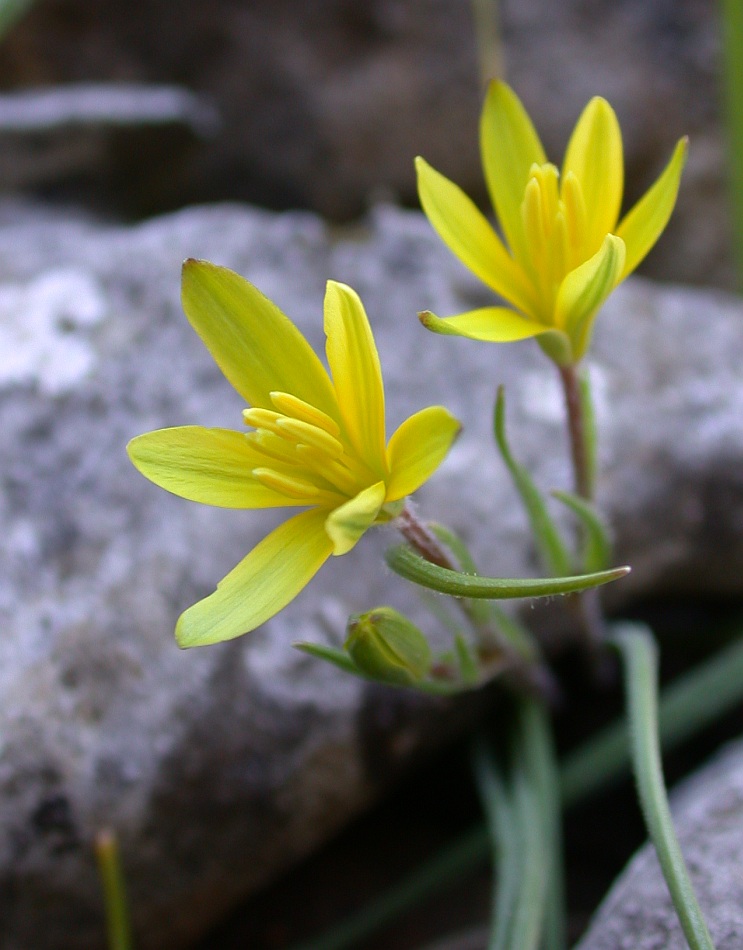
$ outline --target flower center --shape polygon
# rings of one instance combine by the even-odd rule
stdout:
[[[271,392],[270,397],[275,409],[249,408],[243,411],[244,421],[256,429],[246,436],[253,447],[265,457],[265,464],[253,468],[252,475],[260,482],[289,498],[306,501],[310,505],[338,505],[340,500],[353,497],[370,484],[370,473],[349,451],[343,439],[340,427],[329,415],[289,393]]]
[[[531,275],[538,292],[542,306],[542,317],[545,323],[551,323],[558,289],[565,276],[586,259],[586,210],[580,183],[574,172],[568,172],[561,184],[558,170],[552,163],[532,164],[521,208],[527,258],[523,263]]]

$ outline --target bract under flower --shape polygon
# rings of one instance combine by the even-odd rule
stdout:
[[[520,100],[504,82],[494,81],[489,88],[481,120],[481,152],[486,181],[505,242],[463,191],[420,158],[416,159],[420,201],[429,221],[455,255],[509,305],[482,308],[442,319],[427,311],[419,316],[426,327],[436,332],[502,343],[536,336],[546,353],[562,366],[577,363],[587,349],[595,316],[610,292],[641,263],[664,229],[674,208],[688,141],[681,139],[661,176],[625,217],[619,220],[624,180],[622,139],[615,113],[607,101],[597,96],[587,104],[571,136],[561,171],[547,161],[541,142]]]
[[[384,389],[377,350],[362,303],[350,286],[328,281],[324,308],[329,374],[295,325],[249,282],[228,269],[190,259],[183,268],[182,299],[186,315],[229,381],[250,405],[242,414],[251,432],[188,426],[157,430],[134,438],[128,445],[129,456],[139,471],[159,486],[187,499],[227,508],[299,507],[308,509],[288,519],[258,544],[218,585],[215,592],[181,614],[175,633],[180,646],[204,645],[230,639],[256,628],[283,608],[300,592],[331,554],[348,553],[368,528],[394,517],[405,498],[427,480],[447,454],[460,425],[443,406],[430,406],[407,419],[386,443]]]

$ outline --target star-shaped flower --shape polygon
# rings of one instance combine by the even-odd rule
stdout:
[[[509,305],[488,307],[442,319],[429,312],[421,314],[422,323],[436,332],[502,343],[536,336],[545,352],[563,367],[576,363],[588,349],[594,318],[610,292],[640,264],[664,230],[675,204],[688,141],[680,139],[668,164],[656,182],[620,221],[624,179],[622,139],[617,117],[608,102],[596,96],[582,112],[570,139],[561,171],[548,162],[538,136],[520,100],[506,84],[496,80],[490,85],[481,120],[481,153],[487,186],[503,235],[503,240],[464,192],[420,158],[416,159],[420,201],[429,221],[454,254]]]
[[[386,443],[384,389],[377,349],[363,305],[351,287],[330,281],[325,295],[324,319],[330,375],[296,326],[249,282],[230,270],[192,259],[183,266],[182,300],[186,315],[230,383],[250,406],[242,413],[252,432],[189,426],[157,430],[134,438],[127,447],[130,458],[139,471],[158,485],[182,497],[207,504],[238,509],[281,507],[306,508],[269,533],[218,585],[216,591],[184,612],[177,623],[176,638],[181,646],[205,645],[233,638],[256,628],[283,608],[305,587],[329,556],[348,553],[368,528],[397,516],[406,497],[422,485],[441,463],[459,430],[459,424],[444,407],[431,406],[407,418]]]

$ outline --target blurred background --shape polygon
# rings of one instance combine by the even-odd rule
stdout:
[[[0,67],[0,188],[81,203],[109,215],[136,218],[198,202],[244,200],[273,209],[308,208],[338,223],[355,219],[380,198],[416,205],[412,157],[418,153],[483,202],[485,197],[475,136],[482,92],[473,6],[468,0],[218,0],[210,2],[143,0],[136,4],[82,0],[8,0]],[[555,161],[560,156],[575,119],[592,94],[605,95],[616,108],[625,137],[629,201],[655,177],[681,133],[691,135],[692,146],[679,205],[670,228],[648,265],[658,277],[731,285],[720,86],[722,40],[716,5],[705,0],[505,0],[496,6],[500,48],[484,72],[500,70],[522,98]],[[496,4],[481,0],[481,35],[493,30]]]

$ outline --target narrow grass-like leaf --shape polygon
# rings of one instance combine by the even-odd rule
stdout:
[[[110,830],[102,830],[96,835],[95,848],[98,868],[104,896],[108,943],[109,950],[131,950],[132,945],[131,930],[124,878],[116,836]]]
[[[468,598],[499,599],[510,599],[551,596],[572,593],[600,586],[625,576],[631,569],[626,566],[584,575],[550,578],[505,579],[465,574],[435,565],[423,558],[406,545],[399,545],[388,550],[385,556],[388,566],[403,578],[420,585],[453,596]]]
[[[739,0],[721,0],[723,46],[725,110],[728,153],[727,155],[734,227],[734,240],[738,272],[737,276],[738,290],[743,289],[743,6]]]
[[[544,704],[531,698],[521,699],[520,716],[524,750],[528,757],[529,769],[539,797],[538,810],[543,825],[542,858],[547,867],[544,920],[542,947],[546,950],[565,950],[566,942],[565,904],[561,817],[560,777],[549,714]]]
[[[490,943],[491,950],[536,950],[540,947],[564,950],[562,903],[561,852],[559,826],[559,779],[555,764],[548,713],[540,700],[522,697],[518,701],[510,731],[510,764],[507,770],[500,767],[482,739],[474,747],[473,765],[490,835],[496,883],[493,905],[493,931]]]
[[[36,0],[0,0],[0,40],[4,38],[9,31],[15,24],[19,20],[29,11],[34,4]]]
[[[572,563],[569,551],[563,540],[559,529],[547,510],[546,501],[534,482],[527,468],[514,458],[507,439],[505,424],[505,403],[504,386],[498,388],[494,412],[494,435],[500,453],[506,465],[526,511],[540,558],[546,569],[556,576],[564,576],[571,573]]]
[[[478,573],[475,562],[467,546],[457,534],[442,524],[430,522],[429,527],[434,534],[449,550],[454,556],[462,572],[473,575]],[[468,614],[476,624],[487,625],[492,618],[488,603],[484,601],[472,600],[468,606]]]
[[[486,819],[494,876],[492,908],[492,933],[489,945],[490,950],[508,950],[512,946],[511,935],[519,893],[522,868],[523,844],[520,839],[516,813],[510,790],[502,773],[485,741],[481,739],[473,746],[473,769]]]
[[[538,650],[534,639],[530,631],[514,617],[510,615],[493,601],[473,599],[466,600],[468,614],[475,623],[485,629],[494,627],[525,660],[532,661],[537,658]],[[443,525],[433,522],[429,527],[440,541],[446,545],[457,561],[462,572],[474,575],[478,574],[477,566],[469,550],[459,536]]]
[[[320,644],[302,641],[297,641],[292,643],[293,647],[310,656],[330,663],[334,665],[345,672],[357,675],[363,675],[356,666],[351,658],[343,650]]]
[[[509,950],[537,950],[540,944],[545,918],[548,871],[551,860],[545,853],[544,817],[540,810],[540,798],[528,768],[523,763],[517,763],[513,780],[513,793],[520,846],[523,852],[521,860],[521,880],[514,916]]]
[[[355,914],[335,926],[325,934],[290,950],[344,950],[392,920],[399,914],[436,893],[485,861],[490,851],[488,831],[483,823],[465,832],[405,878]],[[743,639],[737,637],[731,644],[665,689],[661,696],[659,713],[660,735],[664,749],[670,750],[743,702]],[[568,808],[626,774],[629,764],[629,744],[626,722],[622,720],[611,724],[566,757],[559,770],[563,807]]]
[[[612,546],[608,528],[594,505],[572,493],[561,491],[553,491],[552,495],[570,509],[578,518],[582,526],[584,535],[581,565],[586,572],[593,572],[606,569],[610,562],[612,553]]]
[[[473,655],[465,638],[462,634],[458,633],[455,637],[454,641],[457,661],[459,666],[460,675],[463,683],[470,685],[476,684],[479,676],[479,671],[477,662]]]
[[[657,645],[650,631],[637,624],[625,624],[611,637],[622,656],[625,669],[625,684],[633,766],[644,819],[690,950],[715,950],[710,934],[695,895],[674,828],[663,775],[658,728],[657,687]]]

